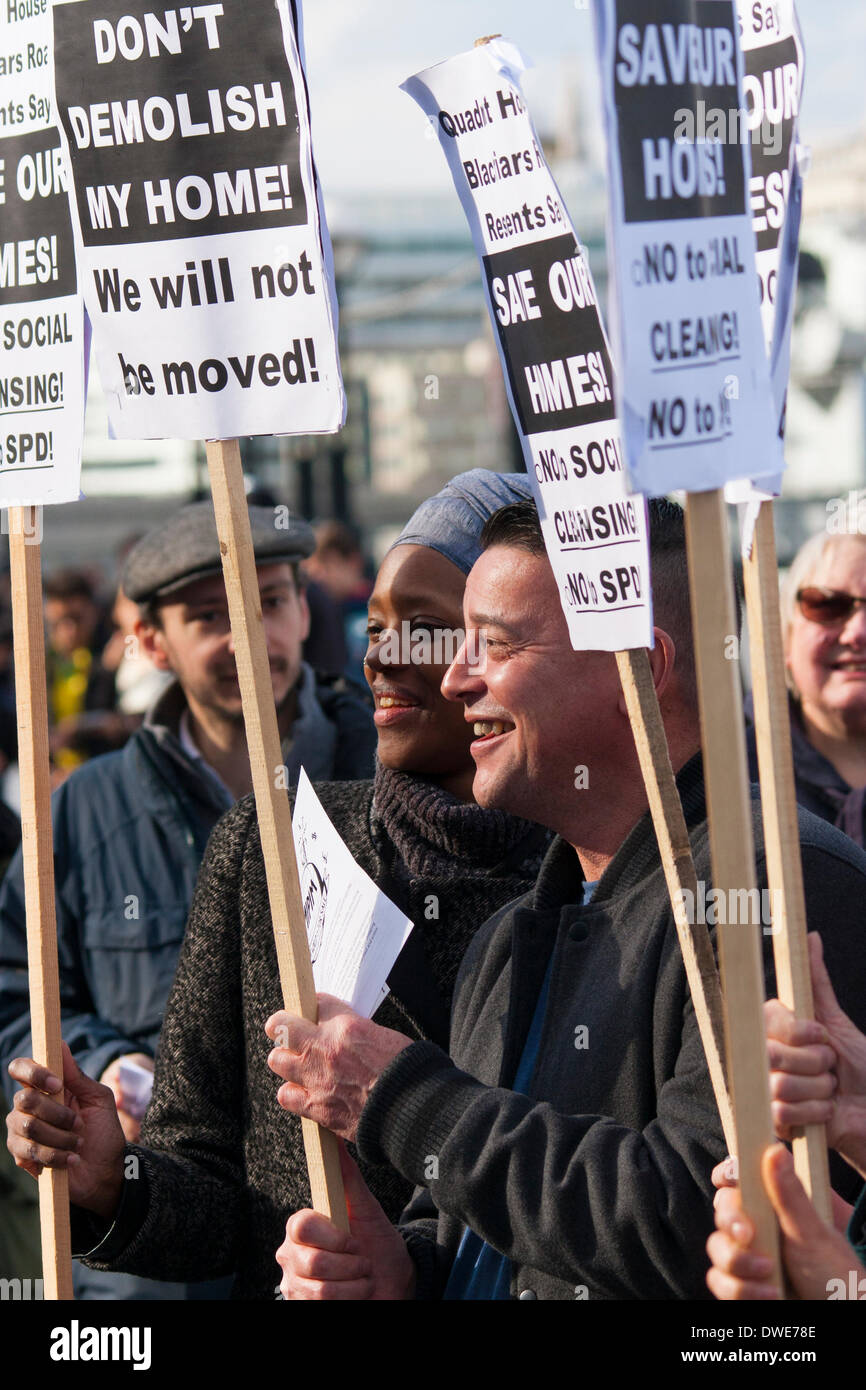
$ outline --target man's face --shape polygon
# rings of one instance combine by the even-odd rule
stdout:
[[[146,650],[160,669],[169,669],[178,677],[194,714],[197,706],[236,722],[242,720],[242,706],[223,577],[218,575],[192,582],[160,605],[161,627],[141,629]],[[275,704],[279,705],[299,679],[302,644],[309,632],[309,613],[305,597],[297,592],[290,565],[283,563],[256,567]]]
[[[44,611],[49,644],[54,651],[63,656],[68,656],[78,648],[88,648],[95,634],[98,618],[98,608],[92,600],[83,595],[75,595],[65,598],[45,598]]]
[[[788,636],[787,664],[806,717],[828,734],[866,733],[866,606],[855,606],[847,620],[826,626],[807,619],[796,609]],[[866,545],[858,538],[845,538],[828,546],[817,568],[802,587],[819,587],[841,591],[857,597],[866,597]]]
[[[486,666],[483,673],[473,672],[462,649],[443,681],[443,694],[464,701],[466,719],[478,726],[471,750],[477,768],[472,791],[479,805],[500,808],[559,830],[572,819],[576,798],[586,794],[575,788],[576,768],[586,766],[590,786],[600,788],[606,751],[621,731],[617,705],[620,689],[614,657],[606,653],[577,653],[572,649],[549,561],[516,548],[496,545],[483,553],[468,576],[464,602],[464,621],[468,642],[477,641],[480,629],[486,634]]]

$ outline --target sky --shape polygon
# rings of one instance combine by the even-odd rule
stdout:
[[[543,131],[551,126],[569,89],[578,88],[586,139],[597,148],[600,135],[591,14],[582,0],[388,0],[308,0],[304,7],[304,30],[315,156],[326,197],[376,190],[443,193],[452,187],[444,159],[417,106],[398,86],[413,73],[470,48],[477,37],[498,32],[517,43],[534,64],[523,84],[536,125]],[[866,127],[866,5],[863,0],[800,0],[798,7],[806,50],[806,73],[801,138],[816,149],[835,136]]]

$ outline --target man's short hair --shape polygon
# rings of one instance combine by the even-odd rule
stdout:
[[[662,497],[652,499],[648,502],[650,555],[652,572],[654,622],[672,637],[676,647],[676,663],[684,695],[696,699],[696,682],[692,634],[684,510],[678,503]],[[546,552],[538,511],[532,500],[510,503],[492,515],[485,524],[481,536],[482,550],[498,545],[520,549],[537,556],[545,556]]]

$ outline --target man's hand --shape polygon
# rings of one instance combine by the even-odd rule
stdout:
[[[285,1241],[275,1255],[284,1272],[280,1288],[286,1300],[406,1300],[414,1297],[415,1269],[404,1242],[368,1189],[356,1165],[341,1144],[340,1155],[351,1232],[348,1236],[323,1216],[310,1210],[297,1212],[288,1220]]]
[[[381,1027],[355,1013],[346,1003],[326,994],[318,994],[319,1020],[316,1024],[281,1011],[268,1018],[264,1031],[276,1045],[268,1058],[268,1066],[287,1083],[276,1093],[279,1104],[292,1112],[312,1120],[347,1140],[355,1139],[358,1121],[372,1087],[389,1062],[412,1042],[404,1035]]]
[[[828,1145],[834,1148],[866,1178],[866,1038],[839,1006],[824,964],[820,935],[811,932],[808,937],[816,1022],[798,1021],[777,999],[765,1003],[765,1021],[771,1070],[772,1109],[775,1132],[780,1139],[791,1139],[793,1130],[809,1123],[826,1123]]]
[[[821,1220],[795,1173],[792,1156],[781,1144],[768,1148],[762,1159],[762,1179],[779,1220],[782,1239],[781,1249],[784,1268],[799,1299],[826,1300],[831,1279],[842,1279],[847,1289],[852,1268],[859,1277],[866,1273],[845,1237]],[[724,1187],[715,1196],[717,1230],[708,1238],[707,1251],[712,1263],[706,1279],[711,1292],[720,1300],[775,1300],[785,1296],[772,1282],[772,1267],[769,1258],[751,1249],[755,1234],[753,1223],[741,1209],[739,1189]]]
[[[154,1069],[154,1060],[149,1056],[139,1052],[118,1057],[105,1069],[100,1078],[100,1082],[111,1089],[115,1097],[118,1118],[126,1140],[131,1143],[137,1143],[140,1137],[141,1119],[125,1108],[125,1099],[120,1074],[120,1064],[125,1061],[134,1063],[152,1073]]]
[[[16,1058],[9,1066],[9,1074],[25,1088],[15,1093],[12,1111],[7,1115],[7,1146],[17,1165],[38,1179],[43,1167],[68,1168],[71,1202],[108,1220],[114,1214],[120,1198],[123,1175],[124,1138],[118,1118],[112,1090],[90,1079],[78,1068],[65,1042],[63,1046],[64,1078],[62,1082],[32,1059]]]

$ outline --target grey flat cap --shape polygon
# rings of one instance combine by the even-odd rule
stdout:
[[[212,501],[206,500],[182,507],[166,522],[146,534],[131,550],[124,566],[121,582],[123,590],[130,599],[139,603],[167,595],[198,579],[223,571]],[[248,510],[256,565],[284,562],[296,563],[310,556],[315,548],[315,537],[311,527],[301,519],[290,516],[286,507],[250,506]]]

